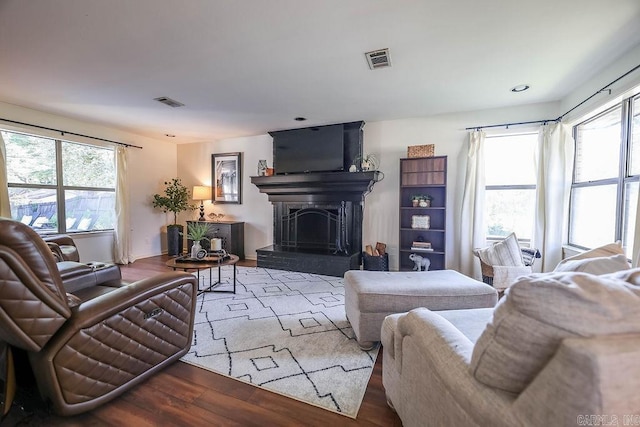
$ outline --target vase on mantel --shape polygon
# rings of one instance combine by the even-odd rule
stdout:
[[[197,258],[197,254],[202,248],[200,241],[194,241],[192,246],[191,249],[191,258]]]

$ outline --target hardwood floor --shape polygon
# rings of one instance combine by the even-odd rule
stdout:
[[[39,405],[27,402],[27,410],[22,410],[16,403],[1,426],[27,425],[32,426],[105,426],[110,425],[143,427],[148,426],[385,426],[402,426],[400,419],[387,405],[382,382],[382,352],[380,352],[357,418],[353,419],[249,385],[179,361],[112,401],[90,412],[73,417],[64,418],[49,414]],[[124,280],[134,281],[168,270],[164,264],[168,256],[159,256],[139,260],[121,268]],[[238,265],[255,266],[255,261],[242,261]]]

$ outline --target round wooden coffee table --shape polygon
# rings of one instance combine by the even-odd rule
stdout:
[[[228,254],[229,258],[221,260],[208,259],[206,258],[201,261],[179,261],[179,257],[170,259],[166,262],[166,266],[174,269],[174,271],[179,269],[185,271],[196,270],[198,281],[198,295],[204,292],[231,293],[236,294],[236,264],[239,260],[238,255]],[[219,290],[213,288],[221,284],[221,267],[229,265],[233,266],[233,290]],[[200,270],[209,268],[210,283],[208,288],[200,289]],[[218,278],[217,282],[213,283],[212,276],[212,269],[216,267],[218,268]]]

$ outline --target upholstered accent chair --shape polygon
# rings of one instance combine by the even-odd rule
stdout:
[[[197,288],[195,276],[186,273],[169,272],[129,284],[119,280],[97,281],[94,275],[89,275],[91,282],[86,286],[76,286],[77,292],[66,289],[54,257],[49,247],[37,233],[21,222],[0,218],[0,341],[26,352],[41,395],[59,415],[71,415],[90,410],[114,398],[178,359],[187,352],[191,344]]]
[[[474,250],[474,255],[479,258],[480,262],[483,282],[496,288],[499,292],[503,292],[507,288],[514,282],[517,277],[532,273],[535,260],[542,257],[540,251],[534,248],[520,248],[516,234],[512,233],[503,240],[485,248]]]

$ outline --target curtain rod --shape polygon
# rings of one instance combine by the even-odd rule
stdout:
[[[468,127],[464,130],[478,130],[487,128],[504,127],[508,128],[510,126],[530,124],[536,124],[541,123],[545,124],[549,122],[555,122],[559,119],[549,119],[545,120],[540,120],[521,122],[516,122],[500,124]]]
[[[566,112],[555,119],[539,120],[523,122],[517,122],[500,124],[468,127],[464,130],[478,130],[486,128],[507,127],[516,125],[533,124],[541,123],[545,124],[549,122],[559,122],[567,115],[590,100],[595,96],[607,90],[611,95],[611,90],[609,87],[625,77],[639,69],[640,69],[640,64],[639,64],[603,87],[570,109]]]
[[[579,107],[588,101],[595,96],[607,90],[611,96],[611,90],[609,87],[625,77],[630,74],[639,69],[640,69],[640,64],[617,78],[578,104],[560,116],[558,117],[558,121],[562,120],[565,116]]]
[[[62,137],[66,134],[87,138],[102,141],[111,143],[127,147],[130,147],[142,149],[143,147],[131,144],[124,143],[102,138],[66,131],[58,129],[41,126],[7,119],[1,118],[0,117],[0,121],[8,122],[15,124],[28,126],[40,129],[52,131],[61,133]]]

